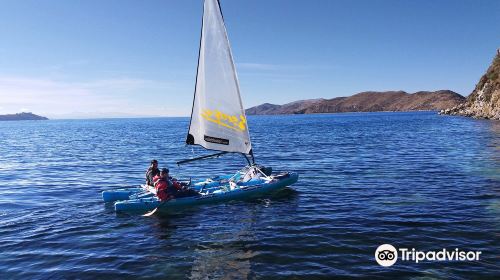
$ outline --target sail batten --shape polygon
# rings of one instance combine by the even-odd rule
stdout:
[[[207,149],[228,152],[235,152],[247,154],[251,154],[251,146],[246,117],[241,98],[239,83],[219,2],[218,0],[204,0],[204,7],[197,73],[194,98],[191,119],[186,143],[190,145],[200,145]]]

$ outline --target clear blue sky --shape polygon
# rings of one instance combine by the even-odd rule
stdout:
[[[220,0],[224,15],[241,85],[244,104],[248,107],[266,102],[281,104],[300,99],[344,96],[367,90],[403,90],[408,91],[450,89],[468,96],[500,46],[500,1],[447,1],[441,0],[423,1],[357,1],[311,0],[307,1],[263,0]],[[51,117],[95,117],[145,115],[168,116],[189,115],[194,85],[202,10],[202,0],[120,1],[56,1],[0,0],[0,113],[12,113],[27,110]]]

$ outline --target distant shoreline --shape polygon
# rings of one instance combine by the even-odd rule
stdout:
[[[0,121],[17,121],[36,120],[50,120],[47,118],[42,116],[36,115],[30,112],[28,113],[26,113],[22,112],[24,113],[8,114],[4,115],[0,115]]]
[[[68,121],[91,120],[123,120],[146,119],[189,119],[191,116],[150,116],[146,117],[107,117],[97,118],[99,117],[93,118],[63,118],[49,119],[52,121]],[[276,116],[294,116],[317,115],[342,114],[362,114],[375,113],[373,114],[380,113],[411,113],[416,112],[414,113],[421,112],[437,113],[440,111],[434,110],[414,110],[410,111],[385,111],[363,112],[344,112],[322,113],[300,114],[292,114],[258,115],[248,115],[248,117],[254,117],[267,116],[271,117]]]
[[[437,110],[409,110],[405,111],[362,111],[340,112],[327,112],[317,113],[297,114],[293,113],[285,114],[265,114],[247,115],[252,117],[259,116],[295,116],[316,115],[320,115],[341,114],[365,114],[386,113],[407,113],[420,112],[439,113],[439,111]]]
[[[286,114],[270,114],[248,115],[249,117],[264,116],[289,116],[318,115],[341,114],[352,114],[385,113],[401,113],[424,112],[434,113],[438,114],[440,112],[437,110],[407,110],[405,111],[371,111],[367,112],[363,111],[337,112],[312,113],[304,114],[296,114],[292,113]],[[122,117],[101,117],[79,118],[55,118],[47,119],[49,118],[41,119],[35,119],[38,120],[67,121],[92,120],[117,120],[140,119],[177,119],[188,118],[191,116],[188,115],[184,116],[155,116],[133,117],[126,116]],[[17,121],[36,120],[34,119],[24,119],[20,120],[7,120],[10,121]]]

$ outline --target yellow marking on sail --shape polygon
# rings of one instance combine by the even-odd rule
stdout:
[[[239,118],[236,116],[226,114],[218,110],[213,111],[209,109],[204,109],[201,114],[202,117],[207,120],[218,124],[224,127],[238,131],[246,131],[246,119],[244,115],[240,115]]]

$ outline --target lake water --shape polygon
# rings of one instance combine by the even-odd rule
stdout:
[[[183,146],[189,118],[27,121],[23,122],[0,122],[0,279],[133,278],[250,279],[379,277],[423,278],[494,278],[500,276],[500,122],[443,116],[430,112],[413,113],[368,113],[248,117],[256,161],[274,169],[297,171],[301,176],[295,185],[275,195],[249,201],[238,201],[192,208],[177,214],[147,217],[127,214],[115,214],[112,204],[103,204],[100,191],[143,183],[144,172],[152,158],[158,159],[161,167],[168,166],[174,175],[181,178],[193,177],[198,178],[234,172],[245,164],[244,158],[236,155],[175,167],[175,161],[200,154],[202,149]],[[418,263],[399,261],[391,267],[381,267],[374,260],[375,249],[383,243],[425,251],[448,249],[482,251],[480,261],[427,261]]]

